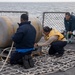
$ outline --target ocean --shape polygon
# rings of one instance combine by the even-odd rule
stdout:
[[[2,3],[1,1],[0,6],[0,11],[26,11],[30,14],[28,15],[35,15],[33,16],[39,17],[39,18],[42,23],[42,18],[43,12],[74,12],[75,14],[75,2],[18,2],[20,3],[14,2],[4,2]],[[57,20],[57,17],[56,19],[56,20],[52,21],[52,19],[50,19],[50,22],[46,21],[49,22],[44,24],[46,25],[50,25],[51,23],[51,28],[53,24],[53,27],[57,26],[55,27],[59,29],[57,30],[64,30],[64,24],[63,19],[62,19],[62,23],[59,23],[59,21],[61,21],[60,19],[61,17]],[[57,15],[58,18],[59,15]],[[47,21],[47,18],[46,19]]]
[[[31,14],[39,15],[42,14],[44,12],[67,12],[65,11],[71,12],[75,12],[75,3],[73,2],[38,2],[34,3],[36,2],[30,2],[32,3],[28,2],[29,3],[25,2],[24,3],[22,2],[18,2],[20,3],[14,2],[9,3],[11,2],[2,2],[4,3],[0,2],[0,11],[4,11],[2,10],[7,11],[16,11],[14,10],[19,11],[28,11],[30,15]]]

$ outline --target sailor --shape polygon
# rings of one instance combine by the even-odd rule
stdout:
[[[13,40],[15,44],[16,50],[15,52],[11,54],[10,62],[11,66],[13,64],[22,64],[23,63],[24,68],[27,69],[33,67],[34,67],[34,63],[32,59],[31,54],[34,49],[35,38],[36,36],[36,31],[34,27],[32,26],[30,21],[28,21],[28,15],[26,14],[22,14],[20,20],[21,20],[21,24],[20,22],[19,27],[16,32],[12,38],[12,40]]]
[[[72,34],[75,29],[75,16],[70,14],[71,13],[67,12],[65,14],[64,22],[66,33],[67,36],[66,37],[68,41],[69,42],[67,43],[72,42],[73,36],[73,34]]]
[[[43,27],[43,29],[44,37],[46,41],[43,43],[35,43],[34,45],[35,47],[42,46],[46,46],[51,45],[48,52],[50,56],[51,55],[56,55],[54,56],[59,57],[63,55],[64,53],[64,46],[66,46],[67,42],[63,35],[61,33],[55,29],[50,28],[47,26]]]

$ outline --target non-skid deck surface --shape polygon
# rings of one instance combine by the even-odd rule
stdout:
[[[74,67],[75,65],[75,44],[68,44],[65,48],[65,52],[63,56],[63,57],[56,58],[55,56],[50,56],[46,53],[41,56],[34,57],[33,59],[35,63],[35,67],[30,69],[24,69],[22,66],[18,65],[11,66],[10,64],[6,64],[2,71],[1,70],[0,75],[48,75],[46,74],[50,75],[52,73],[60,71],[65,71],[69,69]],[[3,63],[4,62],[0,61],[0,69],[1,67]]]

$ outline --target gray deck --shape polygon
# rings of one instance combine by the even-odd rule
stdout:
[[[57,71],[59,72],[53,73],[52,74],[50,73],[46,75],[75,75],[75,67],[72,68],[64,72]],[[75,50],[75,44],[68,44],[66,47],[66,49],[71,49]]]
[[[50,59],[53,59],[53,62],[52,63],[54,63],[54,60],[58,58],[50,57],[48,55],[44,55],[41,57],[41,56],[37,57],[34,58],[35,61],[37,61],[34,68],[31,69],[25,69],[22,67],[18,65],[12,66],[10,64],[6,64],[2,71],[0,72],[0,75],[75,75],[75,67],[74,66],[75,66],[75,63],[74,66],[68,70],[66,70],[65,72],[60,72],[59,70],[54,73],[51,73],[51,72],[47,72],[47,70],[48,70],[50,65],[52,65],[52,64],[49,64],[52,60],[50,60]],[[70,49],[70,50],[75,50],[75,44],[69,44],[65,47],[66,50]],[[0,62],[0,69],[3,63]],[[50,61],[49,61],[49,63],[47,61],[46,59],[49,58]],[[63,56],[64,58],[63,58],[64,60],[66,59],[64,59],[65,58],[65,55]],[[59,58],[61,60],[62,58]],[[42,73],[42,72],[45,72],[45,73]],[[42,60],[40,61],[40,60]],[[45,64],[43,65],[43,64]],[[74,53],[73,53],[74,54]],[[73,58],[74,59],[74,58]],[[63,64],[64,65],[64,64]],[[49,65],[49,66],[48,66]],[[41,73],[40,73],[41,72]]]

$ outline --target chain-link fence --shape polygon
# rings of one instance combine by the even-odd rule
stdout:
[[[64,30],[65,30],[64,23],[65,12],[44,12],[43,15],[43,21],[42,22],[43,26],[48,26],[52,28],[54,28],[61,32]]]

